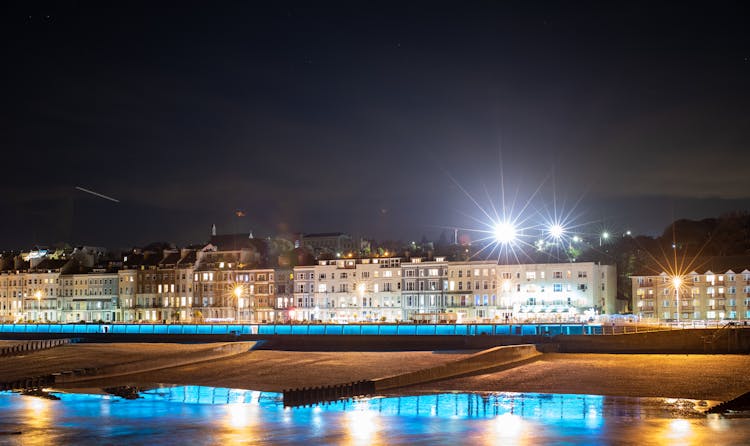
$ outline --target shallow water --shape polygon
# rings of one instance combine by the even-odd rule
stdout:
[[[695,401],[651,398],[631,398],[579,395],[500,393],[462,393],[374,398],[303,408],[284,408],[279,393],[195,386],[156,388],[143,393],[139,400],[125,400],[115,396],[82,394],[55,394],[62,399],[57,401],[0,392],[0,444],[20,445],[81,444],[300,444],[439,444],[700,444],[747,444],[750,439],[750,418],[705,417],[695,410]]]

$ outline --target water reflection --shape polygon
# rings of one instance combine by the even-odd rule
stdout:
[[[740,444],[750,437],[750,420],[703,416],[685,409],[695,402],[683,400],[668,402],[662,399],[613,398],[591,395],[566,395],[499,393],[452,393],[352,400],[305,408],[284,408],[279,393],[195,386],[157,388],[143,393],[139,400],[126,400],[108,395],[58,394],[60,402],[0,392],[0,432],[23,431],[21,436],[0,436],[0,444],[90,444],[113,443],[185,444],[342,443],[362,445],[404,443],[541,444],[555,443],[594,444],[626,442],[636,444],[695,444],[709,441],[714,444]]]
[[[363,400],[354,404],[352,408],[346,412],[346,427],[348,435],[347,442],[351,444],[362,445],[377,444],[381,442],[376,435],[381,430],[380,421],[380,413],[374,410]]]

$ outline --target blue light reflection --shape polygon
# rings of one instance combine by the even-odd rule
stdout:
[[[685,410],[687,400],[673,402],[656,398],[641,399],[582,395],[519,393],[450,393],[358,399],[300,408],[284,408],[280,393],[197,386],[157,387],[141,393],[142,399],[128,400],[109,395],[55,393],[61,401],[55,401],[0,392],[0,432],[21,431],[22,435],[0,438],[1,444],[162,444],[311,443],[386,444],[401,443],[542,444],[556,443],[585,444],[615,443],[625,438],[634,444],[657,444],[667,442],[695,443],[710,439],[713,444],[738,444],[750,434],[750,419],[709,419]]]

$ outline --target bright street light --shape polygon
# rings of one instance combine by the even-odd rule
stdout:
[[[498,242],[502,244],[506,244],[510,243],[515,240],[516,236],[516,228],[509,222],[501,222],[496,225],[494,233],[495,239]]]
[[[554,224],[550,226],[549,231],[550,236],[555,239],[559,239],[562,237],[564,232],[564,228],[559,224]]]
[[[676,309],[676,320],[679,324],[680,314],[680,288],[682,284],[682,278],[678,276],[672,277],[672,284],[675,289],[676,303],[677,308]]]
[[[599,245],[601,248],[603,241],[609,240],[608,239],[610,235],[609,232],[605,231],[600,235],[599,240]]]

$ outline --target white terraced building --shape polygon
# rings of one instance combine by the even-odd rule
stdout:
[[[290,318],[294,320],[317,320],[325,322],[363,322],[394,321],[402,319],[401,300],[401,275],[400,258],[367,258],[357,259],[322,260],[313,266],[296,267],[294,271],[296,307],[288,309]]]
[[[603,265],[592,262],[572,262],[564,263],[497,265],[498,291],[497,307],[494,320],[505,320],[506,315],[515,320],[558,321],[573,321],[584,320],[597,315],[616,313],[617,268],[613,265]]]
[[[634,312],[644,318],[660,321],[717,321],[726,320],[733,321],[750,319],[750,263],[745,261],[732,262],[732,258],[716,258],[708,261],[700,268],[695,268],[684,274],[663,271],[657,274],[631,276]]]

